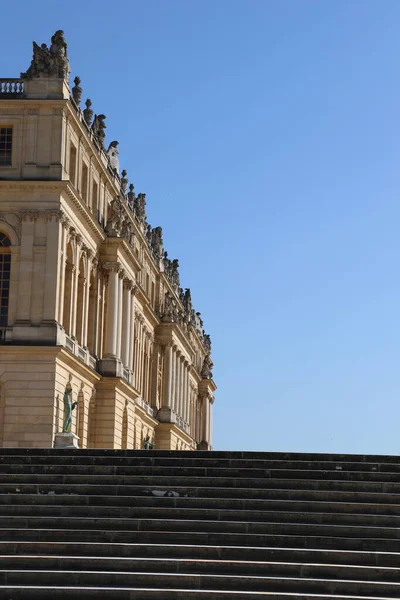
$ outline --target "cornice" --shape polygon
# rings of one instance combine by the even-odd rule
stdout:
[[[71,200],[74,207],[77,208],[78,213],[89,226],[92,231],[98,238],[99,242],[103,241],[107,237],[105,233],[95,219],[91,214],[86,206],[82,204],[81,200],[76,192],[73,188],[69,181],[62,181],[61,193],[62,192],[66,193],[69,199]]]

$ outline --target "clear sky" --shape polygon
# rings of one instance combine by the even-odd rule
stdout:
[[[20,1],[2,5],[2,32],[0,40],[0,77],[16,77],[30,65],[32,40],[48,43],[55,29],[65,29],[73,75],[80,75],[85,98],[92,98],[94,112],[107,114],[107,141],[119,140],[121,164],[138,191],[147,192],[149,220],[153,226],[163,225],[165,246],[171,258],[179,257],[182,287],[191,287],[195,308],[201,312],[213,342],[214,376],[218,389],[214,406],[214,449],[348,452],[400,454],[400,296],[399,267],[400,185],[400,1],[396,0],[141,0],[83,2]]]

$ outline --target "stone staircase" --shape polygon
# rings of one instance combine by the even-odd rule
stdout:
[[[120,451],[98,450],[0,449],[0,599],[9,600],[49,598],[76,599],[231,600],[253,598],[299,600],[400,598],[400,457],[380,456],[225,452]]]

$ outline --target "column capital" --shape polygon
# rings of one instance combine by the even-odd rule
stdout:
[[[43,211],[44,216],[45,220],[46,223],[55,222],[59,222],[61,221],[63,216],[65,216],[62,210],[58,209],[48,209]]]
[[[106,262],[102,264],[102,268],[106,271],[108,272],[119,273],[121,269],[121,263],[116,261],[114,262]]]
[[[23,221],[30,221],[28,222],[36,221],[39,215],[39,211],[37,210],[20,210],[19,213],[20,219]]]
[[[133,290],[135,285],[133,281],[127,278],[125,278],[123,282],[124,289],[125,289],[129,291]]]

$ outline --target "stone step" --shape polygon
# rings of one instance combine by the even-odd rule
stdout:
[[[51,529],[17,528],[0,528],[0,540],[9,541],[45,541],[49,542],[58,541],[71,541],[80,542],[85,541],[106,543],[138,543],[143,544],[147,543],[207,545],[221,546],[225,545],[234,546],[261,546],[287,548],[297,548],[328,549],[362,551],[400,552],[400,539],[373,538],[367,537],[349,537],[321,535],[313,535],[257,534],[222,532],[182,531],[175,532],[159,530],[150,531],[86,529],[65,529],[55,528]]]
[[[0,448],[0,456],[49,456],[63,456],[69,459],[75,455],[84,456],[114,458],[112,457],[130,458],[141,457],[145,455],[155,458],[194,459],[259,460],[278,460],[312,462],[332,462],[336,463],[347,462],[373,463],[382,464],[396,463],[400,465],[400,456],[388,455],[367,455],[349,454],[278,452],[224,451],[192,451],[154,450],[150,451],[136,450],[85,449],[18,448]]]
[[[297,577],[241,575],[222,575],[212,574],[151,572],[153,573],[104,571],[68,571],[20,570],[0,570],[0,585],[17,586],[21,585],[64,586],[70,585],[84,587],[97,586],[101,585],[105,587],[123,587],[168,588],[198,589],[209,590],[218,589],[226,591],[255,591],[339,594],[381,596],[399,598],[400,590],[400,583],[375,581],[328,579],[324,578],[315,579],[304,577]]]
[[[316,594],[281,592],[232,591],[210,590],[147,588],[123,588],[97,587],[86,588],[70,586],[46,586],[46,593],[50,599],[75,600],[89,600],[93,598],[97,599],[105,597],[109,600],[182,600],[212,600],[244,600],[252,598],[259,600],[330,600],[334,599],[339,600],[389,600],[388,596],[366,596],[334,594]],[[5,600],[44,600],[43,586],[0,586],[1,597]]]
[[[278,510],[270,511],[258,511],[254,510],[199,508],[160,506],[112,506],[86,505],[82,506],[49,504],[14,504],[2,505],[0,511],[2,517],[9,516],[15,517],[20,516],[31,517],[35,516],[46,517],[69,517],[133,519],[151,519],[158,520],[162,519],[208,521],[238,521],[244,523],[254,522],[335,525],[363,526],[400,528],[400,516],[367,514],[302,512],[282,511]]]
[[[200,520],[180,518],[143,518],[79,517],[72,515],[59,517],[55,516],[35,516],[31,515],[15,516],[0,516],[0,528],[29,529],[62,529],[118,531],[159,532],[188,532],[217,533],[224,532],[228,533],[282,535],[300,536],[298,535],[341,537],[375,538],[400,541],[400,529],[396,527],[383,527],[377,526],[324,524],[316,523],[281,522],[210,520]]]
[[[66,495],[70,494],[86,496],[98,495],[121,496],[148,496],[166,494],[184,497],[218,498],[296,500],[311,501],[344,502],[394,504],[398,501],[399,495],[394,492],[368,492],[340,490],[273,488],[210,487],[201,485],[187,486],[169,484],[165,485],[155,478],[159,483],[143,485],[116,485],[100,484],[44,483],[5,483],[1,485],[2,494],[61,494]],[[47,476],[43,481],[48,481]]]
[[[220,560],[177,558],[134,558],[82,556],[50,555],[22,555],[14,556],[0,555],[0,570],[16,569],[21,570],[70,571],[124,572],[197,574],[252,575],[263,577],[288,577],[322,579],[332,579],[388,582],[400,583],[400,565],[393,567],[364,566],[349,564],[305,564],[298,562],[273,562],[241,560]]]
[[[1,480],[5,480],[4,475],[25,476],[32,474],[36,476],[73,476],[126,478],[143,476],[148,477],[188,477],[220,479],[230,479],[239,478],[244,481],[248,479],[254,479],[315,480],[371,482],[387,482],[400,483],[400,473],[373,471],[362,471],[295,469],[229,468],[186,466],[181,466],[177,460],[176,466],[145,465],[125,466],[66,464],[50,465],[20,464],[1,464]]]
[[[132,508],[137,507],[178,508],[183,510],[187,508],[222,510],[268,511],[318,513],[362,515],[387,515],[400,516],[400,504],[389,504],[345,502],[311,501],[227,498],[210,498],[161,496],[115,496],[64,494],[55,494],[50,492],[46,494],[26,494],[16,493],[0,494],[0,507],[7,505],[19,506],[26,505],[39,505],[80,506]],[[6,513],[4,508],[0,508],[0,512]]]
[[[222,470],[226,468],[245,469],[265,469],[328,471],[389,472],[400,473],[400,461],[387,463],[377,462],[350,462],[330,461],[272,460],[268,458],[248,459],[214,458],[214,453],[208,453],[209,456],[202,458],[182,457],[181,454],[172,457],[154,456],[152,452],[141,452],[140,455],[132,456],[111,455],[93,456],[85,454],[51,455],[0,455],[0,465],[39,465],[46,466],[55,465],[100,466],[110,467],[119,466],[134,468],[138,466],[185,467],[217,468]]]
[[[4,556],[13,554],[15,559],[20,555],[49,555],[66,556],[73,555],[79,560],[83,557],[92,556],[110,559],[122,557],[127,558],[150,558],[193,559],[213,561],[221,560],[228,561],[236,561],[241,560],[245,557],[247,561],[264,562],[290,562],[295,555],[297,561],[303,564],[308,563],[388,567],[400,567],[400,553],[390,552],[377,552],[296,548],[223,546],[204,545],[146,544],[79,542],[38,541],[24,542],[1,542],[0,544],[0,554]]]
[[[0,474],[0,484],[36,484],[56,485],[63,484],[68,486],[79,485],[91,485],[96,484],[100,486],[106,485],[119,486],[132,485],[152,487],[156,488],[160,486],[195,488],[199,486],[204,487],[268,489],[313,490],[336,491],[352,491],[372,493],[400,493],[400,483],[390,482],[360,481],[352,480],[348,481],[303,479],[255,478],[227,477],[173,476],[132,475],[126,476],[110,475],[42,474],[31,473],[11,474]]]

